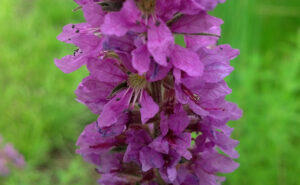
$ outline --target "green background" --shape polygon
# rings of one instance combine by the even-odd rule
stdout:
[[[55,38],[61,31],[64,24],[82,22],[82,13],[70,11],[77,6],[70,0],[0,0],[0,132],[6,140],[12,142],[19,151],[24,154],[27,164],[25,170],[15,170],[7,177],[0,177],[0,185],[95,185],[96,174],[91,166],[82,161],[81,157],[75,154],[75,141],[85,125],[95,120],[96,116],[91,114],[84,106],[75,101],[74,91],[83,77],[87,75],[85,68],[71,74],[64,74],[54,65],[53,58],[72,53],[74,47],[59,42]],[[232,174],[227,175],[228,179],[225,185],[300,185],[300,159],[300,43],[300,0],[229,0],[224,4],[220,5],[212,14],[224,19],[223,32],[221,43],[228,43],[241,50],[241,55],[232,63],[236,70],[226,80],[233,89],[233,94],[227,98],[239,104],[244,111],[243,119],[229,124],[236,128],[233,134],[234,138],[240,140],[240,144],[237,148],[241,156],[238,160],[242,166]]]

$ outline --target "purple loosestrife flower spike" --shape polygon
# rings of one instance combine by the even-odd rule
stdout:
[[[10,172],[10,168],[13,166],[21,169],[22,168],[25,166],[25,162],[23,156],[20,154],[18,152],[13,146],[13,145],[9,143],[5,143],[0,134],[0,176],[5,176],[9,174]]]
[[[217,175],[224,173],[231,173],[240,165],[233,160],[240,157],[235,149],[239,142],[230,138],[233,129],[226,125],[228,121],[240,119],[242,112],[234,103],[226,101],[225,97],[232,92],[224,80],[233,70],[229,62],[238,55],[239,51],[227,45],[216,45],[221,33],[220,25],[224,23],[221,19],[211,16],[207,12],[226,0],[74,0],[82,11],[87,22],[78,24],[70,24],[64,27],[62,33],[57,37],[60,41],[75,45],[78,49],[72,54],[59,59],[55,59],[55,63],[64,73],[70,73],[85,65],[90,75],[82,80],[75,92],[78,101],[86,105],[93,113],[98,115],[98,119],[86,127],[78,139],[77,144],[78,148],[77,152],[88,162],[96,165],[96,170],[101,176],[99,183],[103,185],[164,185],[168,184],[181,185],[218,185],[226,179]],[[186,47],[182,47],[174,42],[174,37],[177,33],[183,35]]]

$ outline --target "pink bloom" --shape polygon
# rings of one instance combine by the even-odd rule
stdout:
[[[79,85],[76,91],[77,100],[87,106],[91,111],[99,116],[97,121],[87,126],[78,139],[77,144],[79,148],[77,152],[88,162],[96,166],[97,172],[101,174],[100,184],[109,185],[127,185],[131,184],[154,185],[163,184],[186,185],[218,185],[226,179],[217,175],[221,173],[231,173],[240,165],[233,160],[239,156],[235,148],[239,142],[230,138],[233,129],[226,125],[228,121],[240,119],[242,112],[234,103],[226,101],[226,96],[233,92],[224,80],[233,70],[229,62],[238,55],[239,51],[227,45],[216,46],[221,32],[220,27],[223,21],[206,13],[225,0],[75,0],[84,13],[86,23],[66,25],[58,38],[61,41],[74,45],[79,48],[71,55],[55,60],[56,65],[65,73],[73,72],[85,64],[90,74]],[[178,46],[174,41],[174,34],[180,34],[184,36],[186,47]],[[0,160],[0,170],[5,162]]]
[[[12,144],[8,143],[4,143],[4,142],[1,136],[0,137],[0,176],[7,175],[10,173],[10,168],[13,166],[18,168],[22,168],[25,166],[25,162],[23,156],[20,154],[18,152],[13,146]]]

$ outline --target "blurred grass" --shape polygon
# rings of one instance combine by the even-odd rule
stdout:
[[[74,74],[66,75],[56,68],[53,62],[53,57],[60,57],[71,52],[73,48],[57,41],[56,36],[61,32],[63,24],[82,21],[82,16],[80,12],[74,13],[70,10],[76,5],[71,1],[62,1],[38,0],[30,1],[14,0],[0,0],[0,71],[0,92],[1,98],[0,109],[1,113],[0,122],[0,131],[7,140],[12,142],[25,156],[28,163],[27,168],[23,171],[13,173],[10,177],[6,178],[5,185],[30,185],[34,184],[43,185],[58,184],[56,185],[75,184],[97,184],[88,174],[94,174],[94,170],[86,165],[79,156],[74,157],[76,139],[86,124],[93,120],[91,114],[81,105],[74,100],[75,96],[73,92],[86,72],[82,70]]]
[[[96,184],[92,167],[83,162],[81,158],[74,154],[76,139],[84,126],[95,118],[85,107],[74,100],[75,96],[73,92],[86,72],[82,70],[66,75],[54,66],[53,59],[72,52],[74,48],[59,42],[54,38],[60,33],[64,24],[84,21],[81,12],[70,12],[76,5],[70,0],[33,0],[29,1],[21,0],[0,0],[0,90],[1,99],[0,106],[0,132],[6,139],[10,141],[24,154],[28,164],[26,170],[13,172],[11,176],[4,178],[0,177],[0,184],[9,185],[75,185]],[[300,137],[298,133],[300,128],[300,0],[229,0],[220,6],[212,13],[224,19],[223,34],[220,43],[230,43],[233,47],[241,49],[241,54],[238,59],[231,62],[236,70],[227,80],[233,89],[233,93],[228,99],[238,103],[244,110],[244,116],[241,120],[230,124],[236,128],[233,136],[241,142],[238,148],[241,155],[239,161],[242,165],[235,173],[228,175],[227,185],[251,184],[256,185],[264,184],[273,185],[300,185],[300,161],[298,157],[300,153]]]
[[[227,3],[220,6],[215,10],[214,14],[224,19],[225,23],[223,27],[223,37],[220,43],[230,43],[232,46],[241,50],[241,54],[238,59],[232,62],[236,70],[227,80],[232,88],[234,92],[228,99],[238,103],[244,111],[244,117],[239,121],[230,124],[235,127],[234,138],[240,140],[240,144],[238,150],[241,156],[239,160],[241,167],[234,173],[226,176],[229,178],[225,185],[252,184],[258,185],[262,184],[275,185],[296,185],[300,184],[300,179],[298,175],[300,172],[300,162],[298,157],[300,153],[300,137],[298,133],[300,129],[300,32],[300,1],[294,0],[262,0],[242,1],[228,0]]]

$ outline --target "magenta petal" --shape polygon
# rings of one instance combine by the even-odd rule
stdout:
[[[215,17],[209,15],[205,12],[202,12],[202,13],[194,15],[185,15],[183,16],[171,26],[171,30],[174,32],[181,33],[207,33],[211,28],[216,26],[220,26],[223,22],[222,20]]]
[[[101,174],[101,179],[98,180],[98,183],[102,185],[123,185],[128,184],[128,180],[124,177],[119,177],[117,174],[113,173],[106,173],[102,175]]]
[[[92,112],[96,114],[100,114],[105,104],[108,102],[107,97],[110,93],[114,87],[113,84],[109,84],[98,80],[92,76],[88,76],[81,82],[75,92],[78,101],[86,105]]]
[[[160,65],[152,60],[150,64],[149,72],[148,70],[146,77],[147,75],[147,80],[150,82],[158,81],[164,79],[165,77],[171,69],[171,65],[169,65],[166,67]]]
[[[87,23],[81,23],[79,24],[69,24],[63,27],[63,29],[62,33],[60,33],[57,37],[58,40],[64,42],[68,43],[72,43],[72,38],[76,37],[80,34],[76,33],[77,30],[82,29],[86,30],[87,29],[90,27]]]
[[[84,16],[87,22],[94,27],[99,27],[104,22],[105,12],[103,12],[101,7],[96,4],[97,3],[92,2],[92,3],[87,4],[83,6],[83,8]]]
[[[181,1],[183,0],[157,0],[156,3],[156,8],[155,12],[157,16],[161,18],[161,19],[166,21],[171,19],[178,11],[180,6],[181,6]]]
[[[230,158],[216,152],[212,153],[205,153],[202,155],[203,159],[201,160],[200,164],[205,171],[209,173],[214,173],[218,172],[225,173],[230,173],[234,171],[235,169],[239,167],[239,164],[234,161]]]
[[[175,142],[170,144],[173,149],[181,156],[182,156],[188,160],[189,160],[193,157],[192,156],[188,149],[191,145],[191,134],[189,133],[183,133],[181,134],[176,136]]]
[[[221,45],[216,47],[215,50],[220,54],[225,57],[226,57],[230,60],[231,60],[237,57],[240,53],[241,52],[237,49],[232,48],[230,45],[226,44],[225,45]]]
[[[126,162],[131,162],[133,161],[139,163],[139,159],[140,151],[143,147],[152,141],[152,139],[148,132],[144,130],[128,130],[126,134],[126,142],[128,145],[126,151],[124,155],[123,161]]]
[[[188,75],[193,76],[201,76],[203,73],[203,68],[204,68],[203,64],[200,60],[197,54],[191,50],[182,47],[177,45],[176,44],[173,51],[172,60],[173,64],[176,68],[180,69],[188,74]]]
[[[137,30],[141,32],[143,31],[143,28],[136,24],[136,22],[139,18],[141,16],[139,11],[137,9],[134,1],[132,0],[128,0],[123,4],[123,8],[120,10],[122,11],[109,13],[105,17],[104,23],[101,28],[102,33],[109,35],[123,36],[124,35],[130,30],[135,31]]]
[[[128,107],[129,98],[130,98],[129,91],[127,94],[123,94],[126,92],[122,91],[124,92],[119,93],[116,97],[111,100],[104,106],[103,110],[98,119],[98,124],[100,128],[105,127],[110,127],[115,124],[118,120],[118,117],[123,114],[124,114],[124,112]]]
[[[68,55],[60,59],[55,59],[55,63],[59,69],[60,69],[65,73],[70,73],[78,69],[87,62],[87,57],[82,56],[80,55],[76,56],[72,55]]]
[[[219,63],[218,62],[205,66],[204,74],[203,77],[206,82],[214,83],[218,82],[222,80],[232,72],[234,68],[228,65],[229,64]]]
[[[238,144],[239,142],[230,138],[230,137],[220,132],[216,132],[216,138],[214,142],[219,146],[222,151],[230,157],[233,158],[238,158],[239,156],[238,152],[234,149]]]
[[[90,73],[96,78],[100,81],[108,83],[115,86],[122,82],[126,80],[127,75],[116,66],[117,61],[114,59],[107,58],[109,59],[99,60],[92,60],[90,59],[87,64],[87,67]]]
[[[189,77],[188,78],[184,78],[182,81],[183,84],[194,93],[201,97],[201,101],[205,101],[215,99],[226,96],[232,92],[230,88],[229,88],[227,84],[224,80],[216,83],[206,83],[201,80],[202,79],[197,79]],[[194,82],[197,80],[199,82]]]
[[[143,124],[147,122],[150,119],[156,115],[159,110],[159,109],[158,105],[154,102],[151,96],[150,97],[146,91],[143,91],[140,103],[141,105],[140,111],[141,113],[141,119]]]
[[[204,7],[199,4],[194,0],[182,0],[180,8],[181,8],[181,13],[189,15],[193,15],[198,13],[202,11],[203,11]]]
[[[201,48],[205,47],[214,46],[216,45],[218,40],[219,40],[219,37],[213,36],[207,36],[190,35],[186,35],[185,37],[186,47],[189,48],[194,49],[192,50],[197,51]],[[219,35],[221,34],[221,30],[220,26],[216,26],[211,28],[205,33],[216,34],[214,35]]]
[[[237,120],[241,118],[243,114],[243,111],[239,108],[237,104],[229,102],[227,102],[226,106],[226,110],[229,116],[230,120]]]
[[[189,103],[189,105],[193,112],[201,116],[205,116],[209,115],[209,112],[207,111],[199,105],[190,100]]]
[[[163,136],[160,136],[155,139],[153,141],[149,146],[156,151],[161,153],[168,154],[169,152],[169,145],[167,141],[163,139]]]
[[[125,35],[128,31],[129,30],[128,28],[122,20],[120,20],[122,16],[122,14],[118,13],[111,13],[105,17],[104,24],[102,26],[102,32],[108,35],[112,35],[121,36]]]
[[[181,104],[177,104],[175,107],[174,114],[172,114],[169,118],[168,123],[169,121],[169,127],[175,134],[179,134],[184,131],[190,122],[189,118],[187,114],[183,108]]]
[[[142,45],[144,46],[141,46],[132,51],[132,63],[133,67],[137,70],[140,75],[142,75],[148,71],[150,67],[150,61],[151,63],[150,55],[147,49],[146,45]]]
[[[194,0],[201,6],[202,6],[204,10],[208,11],[214,9],[218,3],[223,3],[227,0]]]
[[[175,83],[175,89],[176,97],[177,101],[178,101],[182,104],[187,104],[189,100],[182,90],[180,85],[176,85]]]
[[[148,30],[148,41],[147,46],[149,51],[152,55],[157,63],[161,64],[159,65],[167,66],[167,58],[171,51],[174,44],[174,39],[172,34],[170,30],[165,23],[161,20],[156,20],[160,22],[159,23],[155,22],[151,19],[150,18],[149,23],[150,28]]]
[[[176,179],[177,175],[177,172],[176,167],[170,167],[172,168],[167,168],[167,174],[170,181],[172,182]]]
[[[153,150],[147,146],[142,148],[139,154],[140,161],[142,165],[142,171],[146,172],[152,168],[160,168],[164,165],[164,161],[162,155],[159,153]]]

